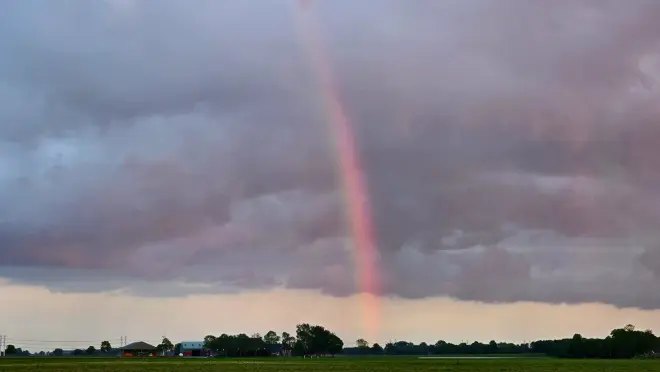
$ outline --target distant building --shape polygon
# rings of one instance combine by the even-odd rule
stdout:
[[[291,350],[288,350],[284,349],[282,344],[269,344],[267,348],[268,353],[272,356],[291,356]]]
[[[139,342],[135,342],[127,345],[121,348],[122,352],[122,356],[126,357],[139,356],[155,356],[157,352],[157,348],[154,346],[144,342],[140,341]]]
[[[278,355],[276,356],[282,355],[282,345],[280,344],[270,344],[268,345],[267,346],[267,350],[270,355]]]
[[[62,350],[62,356],[79,356],[84,354],[84,350],[80,349],[71,349],[69,350]]]
[[[208,351],[204,346],[204,341],[182,341],[180,345],[178,352],[179,354],[183,354],[184,357],[195,357],[208,356]]]

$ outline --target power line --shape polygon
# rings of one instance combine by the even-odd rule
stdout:
[[[30,350],[41,350],[43,351],[56,349],[71,350],[86,350],[91,346],[100,349],[100,345],[107,340],[111,345],[115,344],[114,348],[117,348],[117,342],[123,347],[126,339],[125,335],[119,338],[92,340],[48,340],[26,339],[7,339],[7,335],[0,336],[0,348],[3,352],[9,343],[14,346],[25,351]]]
[[[24,342],[31,343],[29,342],[48,343],[99,343],[105,341],[112,342],[121,341],[121,337],[120,339],[115,339],[93,340],[45,340],[23,339],[12,339],[12,342]]]
[[[6,335],[0,335],[0,349],[3,353],[8,344],[14,345],[16,347],[24,350],[29,349],[33,350],[37,349],[44,350],[60,349],[69,350],[80,349],[84,350],[91,346],[99,349],[101,344],[106,341],[110,343],[113,349],[122,348],[128,345],[128,336],[121,336],[117,338],[90,340],[91,339],[83,340],[60,340],[44,339],[44,340],[25,338],[26,339],[18,339],[10,338]],[[161,343],[161,339],[157,341],[151,343],[156,345]],[[146,342],[150,340],[142,340]]]
[[[64,347],[76,348],[93,346],[97,348],[101,345],[101,341],[97,342],[40,342],[36,341],[26,342],[21,342],[13,340],[8,340],[7,343],[13,345],[18,348],[19,347],[24,349],[29,347],[30,348],[40,347],[51,348],[66,348]]]

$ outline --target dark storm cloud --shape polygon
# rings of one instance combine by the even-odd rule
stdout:
[[[44,284],[56,290],[104,290],[120,288],[153,295],[155,283],[178,282],[170,294],[245,290],[289,286],[342,296],[355,292],[354,246],[347,225],[349,212],[329,109],[308,53],[298,2],[283,0],[253,1],[74,1],[51,3],[16,0],[0,14],[0,256],[1,274],[15,281]],[[353,127],[371,204],[384,295],[410,297],[447,296],[480,301],[604,302],[619,306],[660,307],[654,292],[660,267],[655,221],[660,217],[657,128],[657,89],[660,4],[651,0],[530,2],[520,0],[416,1],[380,0],[356,2],[340,0],[314,3],[312,8],[323,36],[335,83]]]

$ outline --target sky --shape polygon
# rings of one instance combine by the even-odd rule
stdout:
[[[660,3],[654,0],[559,0],[547,3],[518,0],[205,1],[149,0],[7,0],[0,15],[0,295],[0,317],[17,319],[0,332],[35,349],[56,340],[88,342],[129,336],[129,340],[196,339],[209,333],[291,331],[301,320],[326,325],[350,343],[359,336],[385,343],[392,339],[421,341],[505,339],[518,342],[538,338],[603,335],[627,323],[660,330],[660,238],[657,227],[660,214],[659,130],[660,26]]]

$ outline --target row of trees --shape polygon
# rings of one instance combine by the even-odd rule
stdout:
[[[344,349],[344,354],[403,355],[420,355],[435,354],[456,355],[511,354],[544,354],[550,356],[566,358],[629,358],[652,353],[660,347],[660,339],[649,330],[642,331],[638,330],[632,325],[612,330],[606,338],[584,338],[579,333],[570,338],[555,340],[543,340],[520,344],[506,343],[491,341],[486,344],[478,342],[454,344],[441,340],[433,344],[422,343],[418,344],[402,341],[387,343],[384,348],[377,344],[370,346],[363,338],[357,341],[357,347]]]
[[[263,336],[256,334],[249,336],[245,334],[231,335],[223,334],[219,336],[208,335],[204,339],[205,348],[225,356],[254,356],[269,355],[274,352],[280,353],[284,355],[308,355],[317,354],[334,355],[340,353],[343,349],[344,343],[336,334],[321,326],[304,323],[296,326],[296,332],[295,337],[285,331],[280,335],[273,331],[269,331]]]
[[[377,343],[371,345],[365,339],[358,339],[355,347],[343,348],[343,341],[324,327],[301,324],[296,327],[295,337],[286,332],[279,335],[271,330],[262,337],[258,333],[250,337],[244,334],[232,336],[224,334],[218,337],[208,335],[205,339],[205,344],[208,349],[230,356],[239,355],[264,355],[273,350],[270,346],[277,345],[285,355],[334,354],[341,353],[349,355],[422,355],[435,354],[439,355],[528,354],[544,354],[550,356],[568,358],[627,358],[652,353],[660,346],[660,339],[649,330],[641,331],[630,325],[612,330],[606,338],[585,338],[576,333],[572,338],[554,340],[543,340],[520,344],[491,341],[487,343],[476,342],[455,344],[441,340],[433,344],[422,343],[416,344],[406,341],[390,342],[383,347]]]
[[[89,355],[96,355],[100,353],[107,353],[111,351],[112,347],[109,341],[102,341],[98,350],[94,345],[91,345],[84,350],[79,348],[75,349],[72,353],[76,356]],[[8,344],[5,350],[5,355],[23,356],[27,356],[32,355],[29,350],[25,350],[12,344]],[[55,356],[63,356],[65,351],[61,348],[55,348],[54,350],[48,353],[44,351],[40,351],[37,355],[45,356],[47,354]]]
[[[660,345],[659,339],[653,334],[651,330],[640,331],[635,329],[634,325],[627,325],[626,327],[613,330],[605,339],[593,338],[584,338],[579,334],[575,334],[571,339],[536,341],[531,344],[531,349],[535,352],[547,354],[552,356],[574,358],[630,358],[641,355],[652,353],[657,350]]]
[[[219,336],[208,335],[204,339],[205,348],[219,355],[230,356],[266,356],[276,352],[285,355],[334,355],[340,353],[351,355],[416,355],[439,354],[449,355],[508,354],[544,354],[549,356],[569,358],[629,358],[652,353],[660,347],[660,339],[649,330],[641,331],[630,325],[612,330],[606,338],[584,338],[579,333],[570,338],[554,340],[542,340],[520,344],[491,341],[485,344],[479,342],[454,344],[441,340],[433,344],[422,343],[416,344],[405,341],[391,342],[382,347],[378,343],[371,345],[365,339],[358,339],[355,347],[344,348],[344,343],[336,334],[321,326],[304,323],[296,326],[295,336],[283,331],[281,335],[269,330],[265,335],[255,334],[251,336],[244,334],[233,335],[223,334]],[[91,355],[110,352],[113,348],[108,341],[103,341],[98,350],[93,346],[89,346],[86,350],[78,349],[74,351],[74,355]],[[159,351],[167,351],[178,350],[178,344],[174,345],[165,337],[157,347]],[[7,345],[6,355],[29,355],[29,353],[13,345]],[[57,356],[63,355],[63,350],[58,348],[49,354]]]
[[[486,344],[478,342],[454,344],[442,340],[438,341],[434,344],[428,344],[424,342],[417,344],[405,341],[390,342],[383,347],[377,343],[370,346],[368,342],[362,338],[356,341],[356,347],[348,348],[344,348],[343,353],[350,355],[426,355],[430,354],[447,355],[473,355],[496,354],[511,354],[532,353],[529,344],[517,344],[492,341]]]

